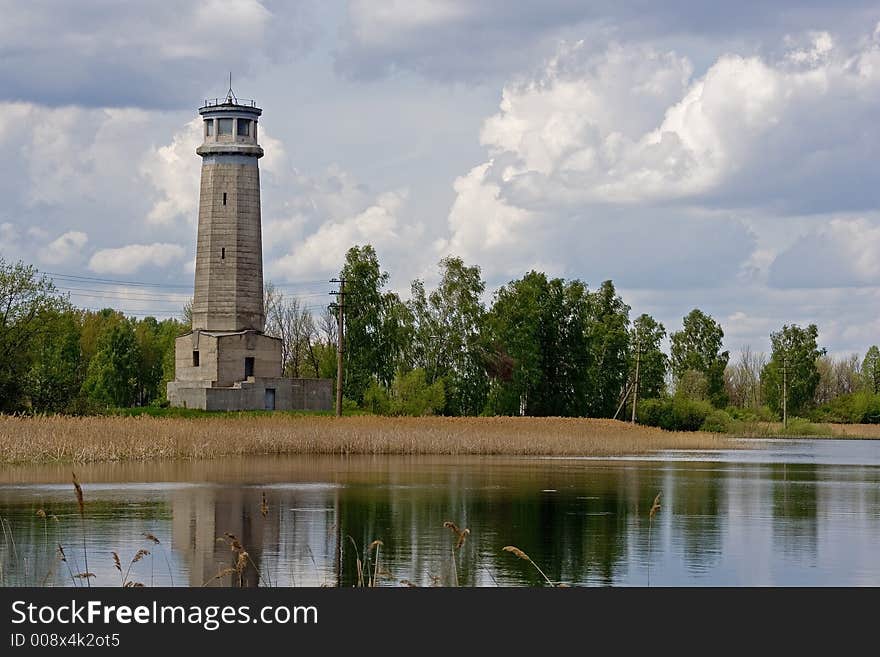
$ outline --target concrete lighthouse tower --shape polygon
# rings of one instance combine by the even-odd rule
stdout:
[[[202,158],[195,284],[192,312],[194,330],[263,332],[264,327],[260,189],[258,161],[264,152],[257,142],[258,117],[263,113],[252,101],[239,101],[230,90],[224,102],[209,101],[198,111],[204,120],[203,143],[196,151]]]
[[[264,334],[263,284],[259,160],[264,153],[257,140],[258,120],[262,113],[254,101],[237,99],[230,87],[225,99],[206,100],[199,112],[203,119],[203,142],[195,151],[202,158],[194,296],[192,307],[192,330],[175,341],[175,380],[168,383],[167,396],[171,405],[208,410],[291,409],[330,409],[331,381],[319,379],[292,379],[282,377],[281,339]]]

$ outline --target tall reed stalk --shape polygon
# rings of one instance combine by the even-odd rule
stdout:
[[[456,552],[462,548],[470,532],[469,528],[461,529],[452,521],[445,521],[442,526],[451,530],[456,539],[451,551],[454,577],[454,586],[459,587],[459,580],[456,559]]]
[[[85,578],[88,587],[90,588],[90,578],[96,576],[89,571],[88,565],[87,546],[87,534],[85,517],[84,512],[84,495],[80,484],[75,473],[72,473],[73,483],[79,511],[81,522],[83,545],[83,551],[85,570],[83,573],[78,573],[76,577]]]
[[[556,587],[555,583],[549,579],[542,569],[523,551],[517,547],[513,546],[505,546],[503,550],[512,554],[519,558],[528,562],[539,572],[548,585]]]
[[[174,586],[173,574],[168,556],[168,553],[161,541],[151,532],[145,532],[141,535],[153,544],[155,545],[159,545],[162,550],[164,558],[169,575],[171,587]]]

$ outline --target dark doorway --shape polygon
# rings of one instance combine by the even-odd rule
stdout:
[[[266,388],[265,391],[265,410],[275,410],[275,388]]]
[[[254,357],[245,357],[245,371],[244,375],[246,379],[254,376]]]

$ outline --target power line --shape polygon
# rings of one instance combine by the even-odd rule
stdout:
[[[192,289],[192,284],[153,283],[151,282],[104,278],[44,271],[42,273],[53,278],[64,279],[68,279],[74,281],[85,281],[103,284],[118,284],[148,287],[169,288],[183,288]],[[308,281],[295,281],[283,283],[272,283],[276,287],[294,287],[308,285],[320,285],[325,283],[325,280],[312,280]]]
[[[114,293],[108,290],[98,290],[82,288],[70,288],[59,286],[58,289],[64,292],[69,292],[76,296],[83,296],[88,297],[133,300],[156,301],[167,301],[171,302],[178,301],[185,302],[188,300],[188,296],[178,299],[168,296],[159,297],[155,296],[148,296],[125,293]]]
[[[77,306],[80,310],[84,310],[94,312],[99,312],[105,310],[111,310],[115,312],[119,312],[126,315],[141,316],[147,316],[166,315],[174,316],[182,314],[182,308],[172,309],[140,309],[136,311],[122,308],[118,308],[107,306],[99,307],[81,306]],[[328,306],[317,306],[306,306],[302,309],[309,311],[326,310]]]
[[[181,313],[181,309],[159,309],[147,310],[143,309],[138,311],[116,308],[100,307],[102,308],[80,306],[79,309],[95,312],[99,312],[105,310],[110,310],[121,313],[125,315],[142,316],[171,315],[178,315]]]
[[[117,292],[107,289],[99,289],[61,286],[57,286],[57,290],[68,292],[80,296],[103,298],[116,298],[130,300],[135,300],[181,302],[185,302],[192,296],[181,293],[169,293],[163,296],[151,296],[138,293],[140,292],[124,291]],[[298,299],[323,297],[325,292],[315,292],[317,293],[299,294],[292,295]],[[99,293],[97,294],[87,294],[89,293]]]

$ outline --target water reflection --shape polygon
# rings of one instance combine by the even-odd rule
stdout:
[[[94,585],[119,585],[124,579],[154,585],[355,585],[358,579],[358,561],[385,586],[407,580],[419,585],[540,585],[544,578],[527,563],[500,549],[512,544],[527,552],[553,581],[584,585],[646,585],[686,585],[769,585],[880,584],[880,462],[877,442],[836,442],[816,448],[793,443],[791,462],[786,462],[786,443],[773,447],[775,457],[762,462],[751,452],[732,453],[726,460],[578,460],[554,459],[358,457],[261,458],[194,463],[99,465],[77,470],[86,494],[87,520],[82,528],[65,468],[12,469],[0,475],[0,515],[4,519],[0,550],[0,581],[6,585],[73,584],[72,574],[84,571],[86,551]],[[442,525],[448,519],[472,532],[453,562],[454,535]],[[230,534],[248,551],[247,568],[233,573],[239,554],[230,548]],[[152,552],[120,574],[109,553],[119,553],[124,571],[140,547]],[[649,529],[648,511],[656,492],[662,491],[662,509]],[[378,566],[365,548],[375,539],[382,539]],[[64,545],[67,563],[57,560],[58,543]],[[804,459],[808,450],[817,449],[822,458]],[[143,533],[153,533],[161,543],[152,544]],[[263,493],[269,503],[266,514],[260,508]],[[834,463],[834,449],[840,451],[841,466]]]

